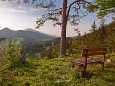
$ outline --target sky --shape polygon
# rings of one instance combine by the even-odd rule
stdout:
[[[23,30],[29,28],[35,29],[36,25],[37,26],[36,22],[37,18],[40,18],[46,11],[45,9],[39,8],[35,8],[31,6],[29,6],[26,4],[17,4],[6,2],[1,2],[0,0],[0,29],[2,29],[6,27],[7,27],[13,30]],[[67,37],[77,36],[77,32],[73,30],[75,29],[72,28],[77,28],[79,29],[81,34],[84,34],[85,32],[89,32],[89,29],[91,29],[91,25],[95,19],[97,25],[99,25],[100,20],[98,19],[97,18],[95,13],[89,13],[91,14],[87,14],[89,15],[81,19],[79,25],[75,27],[71,26],[68,22],[67,29]],[[36,29],[36,30],[41,32],[47,34],[58,36],[61,36],[61,27],[59,26],[55,27],[54,28],[52,23],[51,21],[47,21],[44,26],[43,26],[38,29]],[[110,23],[111,21],[111,16],[105,18],[106,22],[106,23]],[[58,0],[57,5],[58,6],[60,6],[62,2],[62,0],[61,1],[60,3],[59,0]]]

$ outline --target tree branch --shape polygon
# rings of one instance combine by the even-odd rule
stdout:
[[[77,0],[73,2],[68,6],[67,17],[68,18],[72,5],[76,4],[76,2],[78,6],[77,10],[80,9],[80,2],[82,2],[83,1],[85,5],[86,3],[90,4],[91,3],[84,0],[80,0],[82,1],[78,0]]]
[[[75,1],[68,6],[67,17],[68,18],[70,10],[73,4],[74,4],[78,1],[77,0]]]

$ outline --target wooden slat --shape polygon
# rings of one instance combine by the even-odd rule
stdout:
[[[100,63],[102,61],[100,59],[96,58],[88,58],[87,60],[87,64],[96,63]],[[74,60],[71,62],[75,65],[73,66],[78,65],[79,66],[84,64],[84,60],[83,59],[81,60]]]
[[[107,53],[103,52],[91,52],[93,53],[89,52],[91,53],[87,53],[87,56],[91,56],[98,55],[105,55]],[[86,53],[82,53],[82,57],[85,57],[86,55]]]
[[[74,60],[71,62],[75,65],[79,65],[77,66],[83,65],[84,61],[83,63],[83,60]]]
[[[87,49],[83,49],[82,52],[83,53],[85,53],[88,49],[88,52],[99,52],[103,51],[106,52],[106,49],[104,48],[85,48]]]
[[[100,55],[104,55],[106,53],[104,52],[94,52],[92,53],[88,53],[88,56]]]
[[[100,59],[96,58],[88,58],[87,60],[87,64],[96,63],[100,63],[102,61]]]
[[[83,49],[82,52],[82,57],[86,57],[86,54],[88,56],[101,55],[105,55],[106,53],[106,49],[104,48],[90,48],[92,49],[88,48],[90,49]]]

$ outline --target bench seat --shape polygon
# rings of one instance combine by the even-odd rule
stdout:
[[[97,63],[101,63],[102,61],[98,58],[88,58],[87,60],[87,64]],[[82,66],[84,63],[82,59],[80,60],[72,60],[73,65]]]

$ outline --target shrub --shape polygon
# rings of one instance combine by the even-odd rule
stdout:
[[[8,56],[11,62],[14,62],[19,59],[20,55],[21,57],[20,51],[21,47],[20,49],[19,44],[16,43],[17,40],[10,40],[6,49]]]

